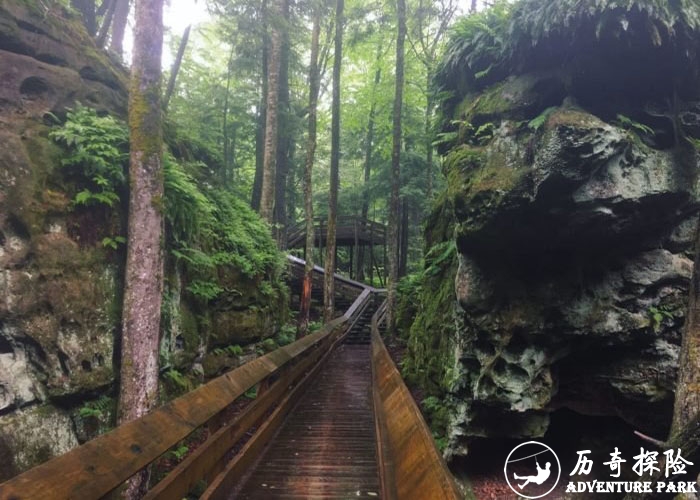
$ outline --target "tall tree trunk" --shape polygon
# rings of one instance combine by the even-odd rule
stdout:
[[[472,13],[476,12],[477,8],[477,0],[471,0],[471,5],[470,12]]]
[[[222,128],[223,142],[224,170],[223,177],[227,186],[232,186],[233,179],[232,166],[232,159],[233,154],[229,146],[230,142],[229,138],[228,123],[228,114],[230,93],[233,65],[233,59],[235,52],[235,45],[232,44],[228,60],[227,69],[226,89],[224,103]]]
[[[377,67],[375,71],[374,82],[372,92],[372,99],[369,112],[367,130],[365,140],[363,199],[362,203],[361,216],[363,221],[368,220],[369,202],[369,188],[371,173],[371,164],[373,148],[375,119],[376,111],[376,91],[381,79],[381,44],[377,49],[377,57],[376,61]],[[364,281],[365,246],[360,244],[358,251],[357,263],[358,281]]]
[[[129,89],[130,160],[129,177],[130,187],[127,260],[126,264],[123,306],[120,387],[118,417],[119,425],[137,418],[148,412],[157,403],[159,335],[163,281],[162,215],[163,181],[162,173],[161,62],[163,38],[163,0],[138,0],[136,4],[136,19],[132,68]],[[129,482],[125,492],[126,498],[140,498],[147,484],[147,473],[141,473]]]
[[[275,190],[278,125],[278,110],[282,33],[282,20],[284,5],[284,0],[273,0],[269,16],[270,36],[270,48],[268,58],[268,67],[267,71],[268,83],[266,105],[266,120],[260,205],[259,212],[262,218],[272,225],[274,221]]]
[[[290,125],[289,59],[290,47],[287,27],[289,22],[289,0],[283,0],[283,10],[284,28],[281,33],[281,39],[278,106],[278,135],[276,159],[275,197],[274,214],[276,240],[280,248],[286,248],[287,212],[287,177],[289,173],[290,163],[289,158],[292,143]]]
[[[700,221],[696,231],[695,246],[695,258],[689,293],[689,302],[685,322],[679,359],[678,378],[676,386],[676,391],[673,418],[671,429],[671,435],[678,434],[687,423],[697,418],[700,414],[700,263]]]
[[[112,25],[112,33],[110,43],[110,50],[122,57],[123,51],[123,43],[130,7],[130,0],[116,0],[117,3],[115,9],[114,17]]]
[[[430,69],[428,68],[426,80],[426,89],[427,91],[424,130],[426,141],[426,170],[427,180],[426,193],[427,205],[426,209],[430,210],[431,202],[433,194],[433,148],[432,125],[432,115],[434,104],[434,95],[431,88],[432,84],[432,78]]]
[[[408,252],[409,230],[409,205],[407,199],[404,197],[400,204],[401,208],[400,244],[399,245],[399,261],[398,278],[405,276],[407,271]]]
[[[104,18],[102,25],[100,27],[98,34],[96,38],[96,44],[100,47],[104,47],[106,42],[109,31],[113,20],[117,2],[117,0],[110,0],[109,6]]]
[[[191,25],[188,25],[185,30],[179,44],[177,55],[172,67],[164,99],[163,109],[167,111],[170,100],[174,92],[176,82],[190,34]]]
[[[406,29],[406,9],[405,0],[397,0],[397,24],[396,63],[396,76],[395,95],[393,111],[393,130],[391,188],[390,207],[388,225],[388,267],[387,322],[389,334],[394,336],[395,326],[395,315],[397,299],[398,264],[397,260],[398,252],[399,201],[400,179],[401,135],[402,135],[401,120],[403,97],[404,73],[404,61]]]
[[[339,186],[340,133],[340,85],[342,54],[343,20],[344,0],[337,0],[336,6],[334,59],[333,74],[332,106],[331,141],[330,184],[327,239],[324,280],[324,321],[327,322],[333,319],[334,313],[334,275],[336,268],[336,234],[337,202]]]
[[[263,39],[261,59],[262,60],[261,75],[261,98],[259,107],[257,120],[255,149],[256,153],[256,166],[252,191],[251,202],[251,206],[254,210],[259,211],[261,198],[265,144],[266,116],[266,103],[268,91],[268,74],[269,42],[267,34],[267,0],[262,0],[261,5],[261,15],[263,26]]]
[[[317,113],[320,79],[318,63],[319,53],[320,24],[321,20],[320,9],[317,5],[313,20],[309,74],[309,100],[308,133],[304,174],[304,182],[303,186],[306,230],[305,241],[305,270],[302,289],[299,326],[299,336],[307,335],[308,330],[311,299],[314,260],[314,230],[312,184],[312,175],[316,145]]]
[[[88,32],[91,36],[95,36],[97,31],[96,8],[95,0],[72,0],[71,5],[80,12],[83,19],[83,22]]]

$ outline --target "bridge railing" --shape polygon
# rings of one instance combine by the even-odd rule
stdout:
[[[344,315],[327,324],[317,332],[245,364],[174,400],[133,421],[127,423],[68,452],[7,481],[0,485],[0,499],[15,500],[41,498],[90,500],[104,497],[198,429],[206,425],[211,436],[149,492],[146,498],[182,498],[203,479],[210,486],[201,498],[224,498],[226,490],[270,438],[274,430],[301,394],[323,359],[355,322],[371,299],[371,292],[368,288],[360,294]],[[229,419],[227,415],[232,404],[247,391],[255,386],[259,388],[257,398],[236,416]],[[239,452],[232,461],[224,461],[233,448],[255,426],[256,431]]]
[[[389,354],[379,333],[379,326],[384,320],[387,307],[385,301],[377,310],[372,318],[372,362],[373,394],[381,481],[382,485],[382,498],[386,500],[450,500],[463,498],[446,464],[436,446],[431,433],[410,393]]]

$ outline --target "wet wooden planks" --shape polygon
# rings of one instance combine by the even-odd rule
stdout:
[[[278,436],[266,451],[247,480],[232,498],[243,499],[324,499],[379,498],[381,492],[378,472],[375,427],[372,403],[370,353],[368,345],[341,345],[331,356],[296,408],[283,425]]]

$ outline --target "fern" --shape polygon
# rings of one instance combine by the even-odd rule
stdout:
[[[110,116],[99,116],[94,109],[78,105],[76,108],[68,111],[66,123],[62,126],[51,131],[49,137],[65,147],[67,154],[61,161],[61,165],[85,187],[74,196],[74,204],[79,205],[103,204],[111,207],[120,200],[118,193],[125,185],[125,170],[128,157],[128,133],[123,123]]]
[[[621,114],[617,114],[617,124],[626,130],[630,130],[638,134],[645,135],[649,135],[653,136],[655,132],[653,129],[645,125],[635,121]]]
[[[528,123],[528,128],[534,131],[538,131],[544,124],[551,115],[557,108],[555,107],[550,107],[545,109],[542,113]]]

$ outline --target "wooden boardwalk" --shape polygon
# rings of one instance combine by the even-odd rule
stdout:
[[[258,500],[277,499],[326,499],[379,498],[381,489],[378,469],[375,427],[371,393],[371,373],[369,345],[343,344],[333,353],[296,408],[289,416],[275,439],[262,456],[238,494],[234,493],[231,498]]]

